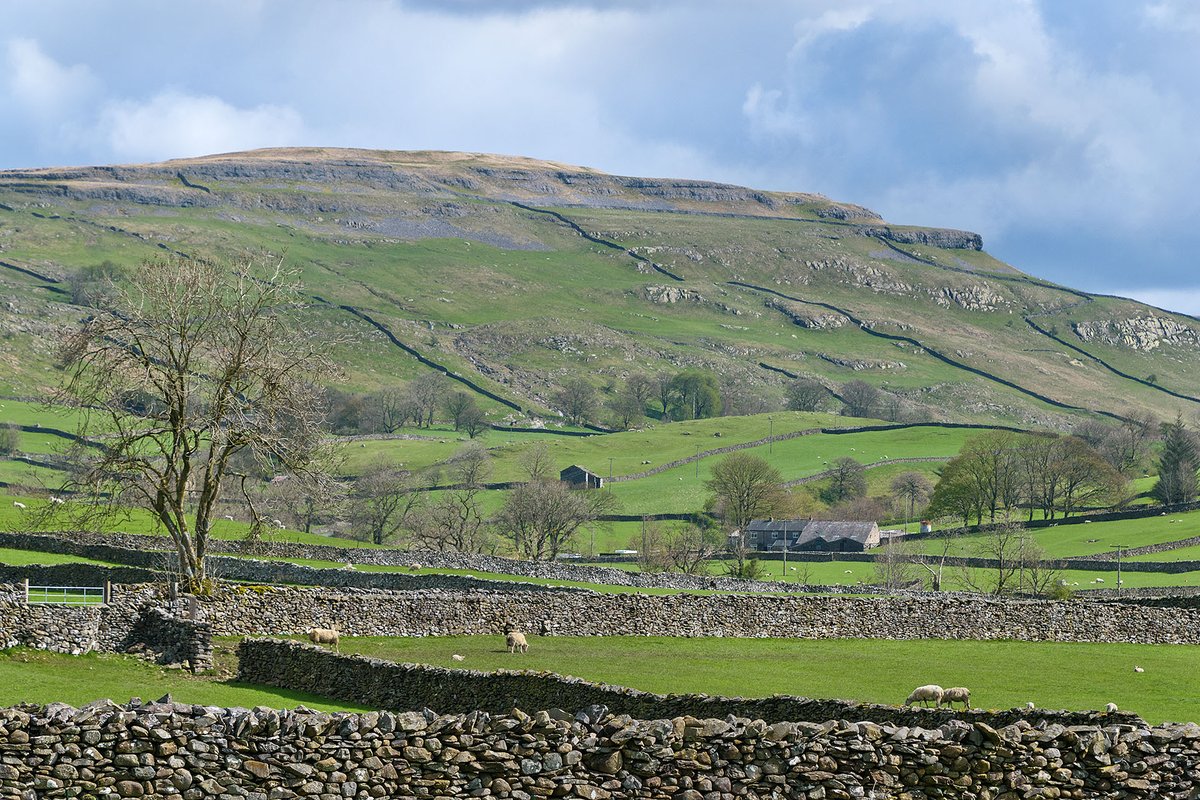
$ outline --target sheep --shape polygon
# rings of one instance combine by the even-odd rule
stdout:
[[[355,570],[354,564],[350,562],[346,562],[340,569],[345,570]]]
[[[451,656],[452,661],[461,662],[465,660],[465,656],[456,653]]]
[[[278,529],[284,529],[285,527],[284,523],[278,519],[273,519],[272,524]]]
[[[970,710],[970,705],[969,701],[970,693],[969,689],[965,687],[952,687],[944,689],[939,706],[944,705],[952,707],[955,702],[961,702],[966,710]]]
[[[1114,703],[1111,702],[1106,705],[1105,710],[1106,713],[1114,713],[1118,711],[1118,706]]]
[[[409,570],[414,572],[418,571],[422,569],[422,565],[419,563],[414,563],[409,565]]]
[[[340,637],[339,632],[335,627],[327,628],[314,627],[309,630],[308,635],[309,639],[315,644],[319,645],[324,644],[331,644],[335,651],[339,650]]]
[[[50,502],[55,505],[60,505],[65,503],[65,499],[55,496],[50,496]]]
[[[223,515],[223,519],[229,521],[234,521],[234,517],[232,515],[226,514],[227,515]]]
[[[916,702],[920,702],[924,705],[932,701],[935,705],[940,704],[944,692],[943,688],[935,684],[929,684],[918,687],[909,695],[904,704],[906,706],[912,705]]]
[[[13,504],[14,507],[22,510],[26,509],[26,505],[19,501],[14,501]]]
[[[1140,666],[1135,665],[1132,670],[1136,673],[1143,673],[1144,669]]]
[[[519,650],[522,654],[528,652],[528,644],[524,633],[508,627],[505,632],[505,643],[511,655]]]
[[[1035,709],[1035,705],[1032,701],[1028,701],[1025,705],[1026,710],[1033,710]]]

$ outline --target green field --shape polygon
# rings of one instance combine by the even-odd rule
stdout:
[[[914,686],[932,682],[971,688],[973,705],[996,709],[1019,707],[1030,701],[1043,708],[1101,709],[1110,701],[1153,722],[1200,719],[1200,672],[1194,668],[1200,646],[950,641],[825,640],[626,637],[535,637],[526,656],[508,654],[500,636],[483,637],[342,638],[341,650],[391,660],[453,666],[452,653],[466,656],[460,666],[487,671],[500,668],[542,670],[661,693],[698,693],[750,697],[786,694],[899,705]],[[1134,674],[1134,665],[1143,666],[1145,673]]]
[[[0,651],[0,707],[23,703],[40,703],[63,702],[77,706],[105,698],[124,704],[135,696],[149,702],[169,693],[174,701],[194,704],[251,708],[260,705],[276,708],[291,708],[300,705],[319,710],[369,710],[342,702],[334,702],[317,695],[222,681],[177,670],[167,670],[147,663],[133,656],[102,654],[71,656],[21,648]]]
[[[536,637],[527,656],[509,655],[498,636],[473,637],[343,638],[341,651],[388,659],[485,670],[504,668],[542,670],[661,693],[698,693],[750,697],[784,694],[899,705],[913,686],[929,682],[970,687],[974,706],[1001,710],[1033,702],[1041,708],[1082,710],[1103,708],[1109,701],[1152,722],[1200,720],[1200,673],[1194,669],[1200,646],[946,641],[743,639],[677,639],[654,637]],[[324,710],[366,710],[313,695],[245,685],[158,668],[131,657],[108,655],[73,657],[19,648],[0,652],[0,704],[63,702],[79,705],[106,697],[121,703],[134,696],[152,700],[168,692],[178,702],[232,706],[289,708],[299,704]],[[226,665],[235,640],[225,637],[218,641],[219,660]],[[466,657],[460,665],[449,658],[456,653]],[[1133,673],[1134,665],[1143,666],[1145,673]]]

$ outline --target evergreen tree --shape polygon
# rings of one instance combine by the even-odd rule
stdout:
[[[1163,438],[1162,451],[1159,460],[1159,478],[1152,491],[1152,496],[1165,505],[1174,505],[1195,501],[1198,492],[1197,479],[1197,469],[1200,465],[1200,455],[1195,437],[1186,428],[1180,415],[1174,423],[1164,423],[1162,430]]]

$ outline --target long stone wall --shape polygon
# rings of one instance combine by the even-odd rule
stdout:
[[[676,573],[635,573],[615,568],[571,565],[552,562],[519,560],[489,556],[377,548],[342,547],[279,542],[261,542],[251,548],[241,541],[209,540],[210,552],[261,558],[291,558],[383,566],[410,567],[417,565],[442,569],[456,569],[524,576],[542,579],[649,588],[759,592],[797,592],[858,593],[864,591],[862,586],[820,586],[771,581],[749,581],[717,576],[693,576]],[[59,532],[53,534],[0,533],[0,546],[67,554],[159,570],[167,569],[173,556],[164,549],[170,546],[166,538],[124,534],[98,534],[82,532]],[[471,588],[485,585],[480,579],[448,580],[454,576],[443,576],[435,582],[416,582],[414,577],[409,588]],[[228,566],[228,575],[250,575],[248,567],[232,564]],[[345,579],[347,584],[364,585],[363,579]],[[218,575],[226,562],[214,559]],[[243,577],[238,579],[271,582],[267,578]]]
[[[423,664],[397,663],[356,655],[340,655],[312,645],[285,640],[245,639],[238,645],[239,681],[298,691],[313,691],[318,680],[320,694],[362,706],[400,711],[431,709],[439,713],[506,712],[516,707],[531,711],[555,708],[578,709],[601,704],[614,713],[641,718],[687,716],[722,719],[730,715],[774,722],[819,722],[841,719],[931,728],[960,718],[999,727],[1020,721],[1077,725],[1125,723],[1144,726],[1144,720],[1132,713],[1071,712],[1045,709],[990,711],[858,703],[835,699],[817,699],[780,695],[763,698],[735,698],[688,694],[662,695],[538,671],[498,670],[494,672],[446,668]]]
[[[188,615],[186,602],[169,603],[157,586],[116,586],[110,603],[79,606],[25,603],[21,585],[3,584],[0,588],[0,648],[22,646],[77,655],[95,651],[142,653],[162,664],[184,664],[194,670],[206,669],[212,665],[211,627],[208,622]]]
[[[593,592],[490,592],[334,590],[290,587],[234,588],[205,604],[206,615],[216,635],[270,635],[305,632],[311,627],[337,627],[344,635],[410,636],[499,633],[507,621],[530,633],[550,635],[609,635],[916,639],[925,638],[1083,642],[1200,643],[1200,609],[1108,603],[996,600],[959,596],[892,597],[608,594]]]
[[[357,714],[211,708],[162,702],[127,706],[99,703],[78,710],[62,705],[0,709],[0,789],[7,798],[150,797],[177,800],[246,797],[254,800],[460,797],[535,798],[572,797],[583,800],[785,798],[816,800],[952,798],[1003,800],[1038,797],[1186,798],[1200,789],[1200,727],[1186,726],[1015,724],[999,727],[959,719],[926,728],[847,720],[769,723],[761,719],[676,717],[641,720],[599,708],[457,714],[383,711]]]

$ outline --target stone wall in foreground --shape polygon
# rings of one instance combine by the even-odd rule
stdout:
[[[559,592],[425,591],[417,592],[285,587],[232,587],[202,605],[216,635],[271,635],[306,632],[311,627],[336,627],[344,635],[409,636],[500,633],[507,621],[530,634],[915,639],[942,639],[1162,643],[1200,643],[1200,609],[1072,601],[999,600],[947,595],[911,597],[787,596]]]
[[[343,714],[214,708],[162,702],[128,707],[102,703],[76,710],[62,705],[0,709],[0,795],[7,798],[148,797],[182,800],[243,797],[252,800],[463,797],[694,800],[777,797],[816,800],[952,798],[999,800],[1039,797],[1186,798],[1200,787],[1200,727],[1184,726],[1017,724],[999,727],[957,719],[926,728],[844,720],[769,723],[746,718],[702,719],[686,716],[640,720],[598,708],[439,715],[429,712]]]

